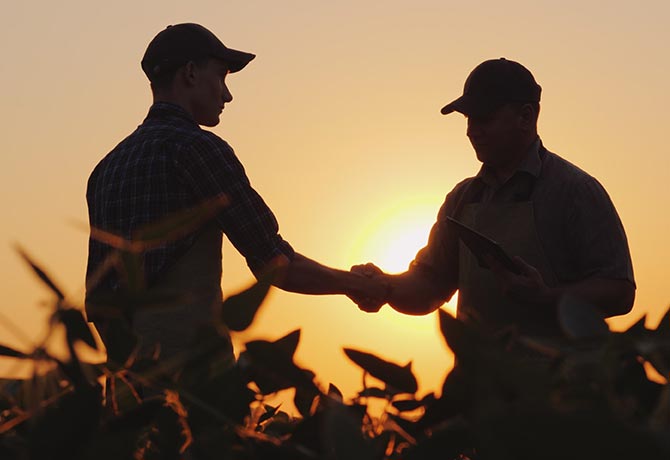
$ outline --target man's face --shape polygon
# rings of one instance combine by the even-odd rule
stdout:
[[[201,125],[211,127],[215,126],[220,122],[219,117],[224,107],[224,104],[233,100],[232,96],[226,85],[225,79],[229,71],[227,65],[222,61],[218,59],[209,59],[205,65],[197,69],[191,100],[192,104],[192,113],[196,122]]]
[[[467,116],[467,135],[476,153],[478,160],[489,166],[496,167],[508,164],[521,146],[523,137],[522,121],[517,107],[507,104],[485,116]]]

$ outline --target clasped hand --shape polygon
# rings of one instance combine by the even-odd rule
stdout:
[[[366,263],[352,266],[350,272],[361,274],[369,279],[371,290],[374,294],[365,296],[349,296],[350,299],[358,305],[359,309],[366,312],[378,312],[387,301],[386,296],[389,291],[389,282],[381,269],[372,263]]]

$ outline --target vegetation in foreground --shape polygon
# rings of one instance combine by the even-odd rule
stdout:
[[[69,356],[60,360],[43,347],[25,352],[0,344],[0,355],[34,362],[49,370],[26,380],[0,381],[0,459],[196,459],[387,460],[473,459],[482,460],[550,459],[668,460],[670,452],[670,309],[655,328],[646,328],[644,317],[624,332],[612,332],[596,310],[571,298],[562,301],[558,314],[566,336],[558,342],[539,341],[504,330],[496,337],[482,335],[476,324],[466,324],[441,310],[438,319],[447,346],[453,351],[459,364],[447,375],[440,394],[417,395],[417,382],[410,365],[401,366],[362,350],[343,349],[347,356],[364,372],[363,387],[354,399],[347,402],[334,384],[321,389],[312,372],[295,364],[293,358],[301,337],[298,329],[275,341],[255,340],[248,342],[236,361],[231,353],[229,335],[249,328],[270,286],[270,279],[263,279],[249,289],[225,300],[218,320],[203,330],[190,352],[159,364],[155,358],[136,356],[137,339],[121,319],[114,346],[109,346],[107,364],[83,363],[76,350],[81,344],[96,349],[94,337],[79,308],[66,304],[64,295],[39,266],[22,253],[37,275],[56,294],[50,329],[63,327]],[[268,396],[285,389],[295,390],[294,404],[301,415],[294,416],[264,403]],[[141,290],[131,291],[116,311],[128,316],[145,300]],[[387,403],[381,416],[371,416],[368,407],[373,399]],[[666,382],[650,381],[644,367],[653,368]],[[366,376],[372,376],[380,385],[368,387]],[[119,259],[132,268],[133,256]],[[101,382],[106,379],[108,391],[104,397]]]

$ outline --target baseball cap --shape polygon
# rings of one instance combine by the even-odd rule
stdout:
[[[237,72],[246,66],[255,56],[254,54],[228,48],[210,31],[201,25],[193,23],[181,23],[183,24],[170,25],[156,35],[149,44],[140,65],[151,82],[167,72],[174,70],[190,61],[208,57],[220,58],[229,66],[229,72]]]
[[[488,60],[478,65],[467,78],[464,86],[463,95],[442,108],[441,113],[446,115],[455,111],[468,115],[486,115],[507,103],[514,102],[540,102],[541,86],[537,83],[529,70],[517,62],[503,58]]]

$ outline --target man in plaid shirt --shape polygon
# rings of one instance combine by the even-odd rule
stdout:
[[[256,277],[275,265],[284,267],[276,285],[284,290],[312,294],[343,294],[358,298],[373,298],[381,295],[384,289],[380,283],[363,275],[326,267],[297,253],[280,235],[276,218],[258,193],[252,188],[242,165],[229,145],[213,133],[199,128],[216,126],[225,104],[233,100],[225,82],[226,75],[244,68],[255,56],[225,47],[213,33],[198,24],[178,24],[165,29],[150,42],[142,61],[142,69],[150,80],[154,101],[144,122],[115,148],[96,166],[88,182],[87,197],[91,229],[87,275],[87,310],[105,342],[107,321],[99,314],[93,298],[126,291],[132,275],[119,269],[125,265],[114,259],[114,241],[136,241],[139,232],[148,225],[206,203],[225,200],[226,204],[206,223],[178,238],[149,247],[142,254],[140,279],[147,292],[173,293],[170,307],[141,309],[132,317],[132,326],[146,348],[159,343],[161,357],[171,356],[187,348],[199,325],[209,320],[216,305],[221,303],[221,248],[223,232],[245,259]]]

